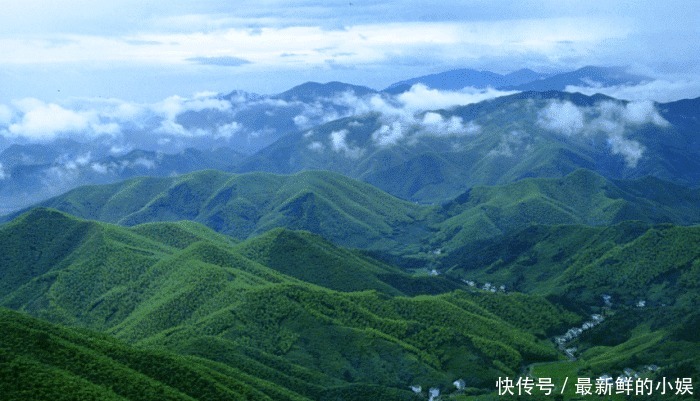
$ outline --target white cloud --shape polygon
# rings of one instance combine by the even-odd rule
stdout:
[[[539,115],[538,124],[546,129],[562,133],[566,135],[571,135],[579,133],[583,130],[585,124],[583,111],[572,103],[567,101],[552,101],[544,109],[540,111]]]
[[[146,111],[146,107],[142,105],[117,100],[113,100],[112,107],[105,108],[103,112],[106,117],[121,121],[134,121],[142,118]]]
[[[15,122],[10,124],[4,132],[6,136],[13,138],[23,138],[32,141],[46,142],[61,137],[94,137],[104,135],[114,136],[120,132],[121,128],[118,123],[105,121],[97,109],[72,109],[53,103],[46,103],[37,99],[28,98],[13,102],[16,112]]]
[[[507,158],[513,157],[514,153],[510,142],[504,139],[502,139],[496,147],[488,152],[488,156],[496,156],[509,157]]]
[[[107,174],[109,171],[109,166],[106,164],[96,163],[92,163],[90,167],[94,171],[100,174]]]
[[[119,124],[115,122],[110,122],[112,123],[107,123],[103,124],[99,123],[91,123],[90,126],[91,130],[97,135],[105,135],[114,136],[120,132],[121,128]]]
[[[427,112],[424,116],[421,122],[423,131],[429,135],[442,136],[471,135],[477,134],[481,131],[481,127],[472,121],[465,124],[461,117],[453,116],[446,120],[441,114],[433,112]]]
[[[42,185],[47,188],[49,193],[53,193],[60,192],[74,185],[78,177],[78,172],[74,169],[69,169],[62,166],[53,166],[43,171],[41,179]]]
[[[339,131],[333,131],[329,136],[330,141],[332,150],[338,153],[343,153],[347,157],[352,159],[356,159],[362,156],[364,152],[364,150],[356,146],[350,145],[347,141],[347,136],[349,132],[346,130],[341,130]]]
[[[626,105],[623,112],[623,116],[624,120],[632,124],[636,124],[638,125],[650,123],[659,126],[668,126],[669,124],[658,112],[652,101],[647,100],[645,101],[641,101],[631,102]]]
[[[262,103],[279,107],[289,107],[302,108],[301,113],[293,118],[294,124],[300,129],[307,129],[320,124],[348,116],[349,112],[339,114],[337,107],[341,107],[346,106],[340,95],[333,98],[320,98],[311,103],[305,103],[300,101],[288,102],[280,102],[279,100],[269,99],[257,103]]]
[[[515,156],[516,152],[523,149],[529,149],[530,145],[526,145],[526,139],[529,135],[520,131],[514,130],[507,135],[503,135],[498,145],[493,149],[488,152],[488,156],[500,156],[509,158]]]
[[[305,115],[298,115],[293,118],[293,120],[294,124],[298,127],[302,129],[309,128],[311,127],[310,120],[311,122],[310,118]]]
[[[600,18],[593,20],[584,17],[534,18],[482,21],[430,21],[408,20],[400,22],[387,22],[392,16],[377,16],[373,21],[349,23],[343,21],[341,29],[324,29],[325,20],[306,21],[298,25],[277,26],[269,25],[254,30],[247,27],[226,27],[216,21],[222,17],[209,14],[207,28],[190,30],[186,27],[174,32],[162,26],[138,33],[118,36],[56,33],[46,38],[62,39],[61,46],[47,46],[47,40],[3,39],[4,58],[15,62],[36,63],[124,62],[154,64],[186,65],[188,59],[245,59],[258,66],[287,66],[301,63],[306,66],[326,66],[328,60],[345,65],[365,65],[369,63],[385,63],[395,53],[444,61],[469,60],[482,56],[512,52],[518,54],[530,52],[558,59],[562,41],[578,55],[584,55],[588,45],[611,39],[624,39],[631,31],[625,20]],[[437,49],[426,57],[425,48]],[[295,54],[296,58],[282,57],[281,54]],[[218,67],[223,68],[249,68],[247,64],[240,67]]]
[[[0,104],[0,126],[5,126],[11,123],[14,114],[10,108],[8,106]]]
[[[380,113],[388,118],[393,118],[413,122],[416,118],[416,114],[429,110],[448,109],[457,106],[473,104],[486,100],[517,93],[517,91],[500,91],[489,88],[485,89],[465,88],[459,91],[447,91],[431,89],[421,84],[414,84],[409,91],[393,96],[376,94],[363,97],[359,97],[350,92],[346,92],[330,100],[337,105],[344,106],[351,110],[350,114],[359,115],[375,112]]]
[[[644,149],[643,145],[636,141],[627,139],[620,134],[615,133],[609,136],[607,140],[613,154],[619,154],[624,158],[628,167],[633,168],[636,166],[643,155]]]
[[[625,85],[605,87],[588,87],[566,86],[566,92],[578,92],[589,96],[597,93],[604,94],[619,99],[623,99],[631,101],[644,101],[669,102],[682,99],[697,98],[700,94],[700,79],[688,77],[675,79],[663,79],[655,80],[637,85]]]
[[[382,125],[372,135],[372,139],[375,145],[381,147],[391,146],[408,139],[415,139],[419,136],[454,136],[473,135],[480,132],[480,126],[473,121],[465,122],[458,115],[447,118],[436,112],[423,112],[430,110],[449,108],[460,105],[465,105],[513,93],[509,92],[496,91],[491,89],[481,90],[467,88],[463,91],[444,91],[429,89],[423,85],[417,84],[412,87],[410,91],[396,96],[390,96],[378,94],[362,97],[358,97],[351,93],[345,93],[333,99],[335,103],[349,108],[352,115],[361,115],[371,113],[379,113]],[[352,121],[351,126],[358,125]]]
[[[233,120],[233,107],[231,103],[220,98],[216,93],[200,92],[190,98],[172,96],[155,103],[145,104],[128,102],[116,99],[74,98],[58,103],[49,103],[33,98],[26,98],[12,102],[11,107],[0,105],[0,135],[11,141],[47,142],[60,138],[69,138],[81,141],[101,141],[107,146],[132,149],[134,148],[153,149],[156,143],[169,136],[180,138],[196,138],[222,141],[231,140],[236,134],[245,130],[241,123]],[[204,125],[192,127],[180,122],[179,117],[186,112],[205,112],[209,110],[216,112],[218,116],[230,114],[231,119],[217,120],[212,123],[202,120]],[[195,146],[192,144],[180,143],[184,146]],[[246,103],[239,106],[239,108],[247,107]]]
[[[329,80],[347,79],[348,71],[368,82],[389,84],[397,78],[434,72],[436,68],[470,67],[504,72],[513,66],[554,69],[569,69],[592,64],[656,64],[683,71],[689,67],[697,72],[696,53],[698,9],[680,1],[645,2],[644,6],[632,7],[625,1],[579,3],[538,0],[523,2],[447,1],[426,12],[426,3],[420,1],[348,2],[265,1],[261,2],[239,1],[234,9],[218,1],[177,2],[176,6],[161,1],[139,2],[63,1],[60,6],[44,0],[28,0],[18,4],[6,3],[0,21],[4,34],[0,41],[4,57],[0,64],[19,66],[24,82],[42,82],[46,94],[52,95],[57,89],[40,78],[47,67],[63,78],[73,76],[73,82],[88,81],[87,76],[94,76],[89,85],[67,85],[62,90],[89,93],[117,68],[132,66],[133,70],[120,75],[120,82],[131,82],[141,93],[157,91],[160,98],[173,93],[187,93],[204,88],[220,88],[232,81],[257,91],[269,88],[272,79],[278,88],[287,88],[308,77],[309,69]],[[158,84],[151,81],[153,75],[137,73],[153,67],[170,73],[160,75]],[[193,65],[188,59],[220,62],[223,66]],[[105,88],[114,91],[127,90],[110,82]],[[232,68],[241,57],[252,62]],[[124,96],[122,92],[108,92],[105,96]],[[75,74],[75,66],[81,66],[85,74]],[[26,66],[41,66],[28,74]],[[396,60],[405,60],[407,65],[399,65]]]
[[[232,138],[235,134],[239,132],[243,129],[242,125],[235,121],[219,126],[216,130],[215,138],[223,138],[228,139]]]
[[[400,121],[395,121],[388,125],[383,125],[376,131],[372,134],[372,138],[376,145],[380,147],[385,147],[397,144],[401,140],[403,139],[405,134],[404,129]]]
[[[122,172],[126,169],[142,167],[150,170],[156,168],[156,161],[145,157],[139,157],[133,160],[122,160],[118,162],[109,162],[103,163],[95,162],[90,164],[90,169],[96,173],[105,175],[108,174],[118,174]]]
[[[111,147],[110,145],[109,153],[112,155],[122,155],[127,153],[133,150],[129,145],[112,145]]]
[[[160,134],[177,136],[182,137],[192,137],[195,135],[180,124],[172,120],[168,119],[161,121],[160,126],[156,128],[154,132]]]
[[[427,112],[422,117],[415,115],[402,112],[398,112],[393,114],[385,115],[379,118],[385,122],[379,129],[372,133],[372,139],[376,146],[383,147],[391,146],[405,140],[415,144],[415,140],[422,136],[444,137],[451,136],[466,136],[475,135],[481,132],[481,127],[473,121],[465,123],[461,117],[455,116],[444,118],[441,114],[434,112]]]
[[[12,103],[12,108],[0,109],[0,116],[12,122],[0,134],[12,140],[46,141],[61,137],[92,140],[100,138],[109,149],[137,149],[177,151],[185,147],[218,146],[227,143],[247,143],[258,140],[270,142],[282,133],[268,126],[251,128],[236,120],[237,113],[259,110],[288,118],[298,127],[312,127],[330,120],[353,115],[379,114],[379,127],[371,136],[372,143],[379,147],[391,146],[403,142],[414,146],[422,136],[467,136],[479,134],[482,128],[474,121],[467,121],[443,111],[431,111],[477,102],[512,93],[493,90],[466,88],[460,91],[439,91],[416,84],[410,91],[397,96],[374,94],[361,97],[350,91],[308,103],[265,97],[245,96],[233,104],[212,92],[200,92],[190,97],[172,96],[155,103],[134,103],[113,99],[74,99],[60,104],[43,102],[36,99],[25,99]],[[643,124],[665,125],[664,121],[651,102],[633,102],[621,107],[614,103],[601,103],[594,108],[580,108],[569,102],[553,101],[540,112],[538,122],[541,127],[570,136],[595,132],[620,133],[628,126]],[[356,158],[363,154],[363,149],[347,142],[348,131],[344,134],[335,132],[327,146],[309,145],[313,151],[322,151],[326,148]],[[187,119],[181,118],[188,111],[201,112],[214,111],[210,120]],[[633,149],[627,144],[614,148],[620,152]],[[312,131],[307,131],[308,141],[313,141]],[[356,121],[351,124],[351,131],[360,123]],[[620,140],[614,138],[610,143],[611,147]]]
[[[19,122],[12,124],[8,127],[9,134],[16,137],[21,136],[37,140],[47,140],[55,138],[58,134],[73,132],[79,132],[89,128],[91,119],[89,115],[69,110],[55,104],[47,104],[35,99],[26,99],[16,102],[16,105],[24,114]]]
[[[79,155],[72,159],[63,162],[63,168],[67,170],[77,170],[90,164],[92,157],[90,152]]]
[[[322,152],[325,148],[325,147],[322,142],[317,141],[313,141],[307,145],[307,148],[310,150],[318,152]]]
[[[424,124],[429,125],[442,124],[444,121],[443,116],[439,114],[434,112],[429,112],[424,115],[423,122]]]
[[[198,93],[192,98],[186,98],[179,96],[172,96],[152,105],[151,109],[158,114],[170,120],[174,119],[180,114],[187,111],[201,111],[207,109],[222,111],[230,110],[232,106],[230,102],[217,98],[211,95],[207,97],[207,93]]]
[[[397,96],[397,100],[402,103],[404,107],[410,110],[432,110],[448,108],[460,105],[467,105],[502,96],[510,95],[519,92],[515,91],[501,91],[490,88],[482,89],[468,87],[458,91],[442,91],[429,88],[422,84],[417,84],[412,86],[410,90]]]
[[[47,193],[51,193],[62,192],[74,186],[79,183],[79,179],[86,168],[91,168],[92,154],[89,152],[75,156],[65,155],[58,158],[52,166],[42,171],[42,175],[41,179],[43,186],[47,188]]]
[[[10,178],[10,177],[9,173],[6,172],[2,163],[0,163],[0,181]]]
[[[568,101],[553,100],[539,112],[537,124],[545,129],[572,137],[577,136],[591,137],[602,135],[606,137],[606,141],[612,153],[620,155],[624,158],[628,167],[634,168],[642,158],[645,148],[640,142],[624,137],[629,129],[646,124],[662,127],[670,125],[658,112],[653,102],[647,100],[634,102],[623,103],[611,101],[600,102],[591,107],[579,107]]]
[[[154,161],[150,159],[141,157],[136,159],[131,163],[132,168],[133,167],[138,166],[148,168],[146,169],[151,169],[155,168],[155,161]]]

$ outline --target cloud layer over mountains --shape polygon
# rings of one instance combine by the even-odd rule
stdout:
[[[62,165],[64,173],[53,171],[53,176],[63,176],[79,167],[89,165],[97,173],[105,173],[126,167],[122,162],[97,163],[96,159],[111,155],[123,155],[135,149],[172,153],[180,152],[187,148],[209,149],[222,146],[229,146],[252,153],[292,131],[303,130],[344,117],[378,113],[381,126],[371,133],[372,144],[380,148],[404,142],[410,144],[422,136],[468,136],[480,133],[480,124],[440,111],[461,105],[466,105],[518,92],[468,88],[458,91],[441,91],[417,84],[399,95],[373,93],[360,96],[349,90],[308,101],[235,92],[227,96],[213,93],[199,93],[188,98],[173,96],[156,103],[135,103],[114,99],[73,99],[64,103],[48,103],[35,99],[22,99],[0,107],[0,134],[5,148],[11,144],[46,143],[57,140],[71,140],[96,144],[89,152],[60,155],[53,164]],[[625,104],[609,101],[586,107],[577,106],[568,101],[552,101],[537,114],[537,126],[569,137],[605,138],[613,154],[620,154],[631,168],[642,158],[644,148],[639,142],[625,137],[628,129],[649,123],[661,126],[669,124],[659,115],[652,101],[636,101]],[[359,158],[365,150],[349,142],[347,130],[338,130],[331,133],[326,140],[315,137],[312,131],[305,136],[309,139],[308,148],[319,152],[328,149],[351,158]],[[148,168],[155,162],[143,158],[129,162]],[[10,174],[2,169],[2,178]]]
[[[568,137],[577,136],[593,138],[600,136],[605,138],[613,154],[618,154],[624,157],[627,165],[632,168],[636,166],[643,154],[644,148],[639,142],[626,138],[626,133],[630,127],[636,127],[646,124],[653,124],[660,127],[667,126],[669,123],[661,117],[651,101],[641,101],[622,104],[610,101],[599,103],[591,107],[579,107],[568,101],[553,101],[539,112],[537,124],[543,128],[560,133]]]
[[[700,81],[691,77],[685,76],[679,76],[653,80],[633,85],[616,85],[608,86],[604,85],[582,86],[576,86],[570,85],[565,88],[567,92],[576,92],[588,95],[593,95],[598,93],[603,94],[619,99],[634,101],[653,100],[659,102],[669,102],[681,99],[694,98],[700,94]]]
[[[22,99],[0,107],[0,134],[3,138],[5,147],[12,143],[45,143],[59,139],[69,139],[81,141],[97,141],[109,147],[115,155],[134,149],[158,150],[176,152],[188,147],[205,147],[229,145],[241,146],[245,150],[254,151],[292,130],[307,128],[343,117],[374,112],[382,113],[385,125],[377,136],[377,143],[385,145],[397,141],[402,126],[409,124],[423,124],[428,132],[455,134],[476,129],[455,118],[443,121],[439,114],[434,112],[418,118],[419,112],[468,104],[512,93],[490,89],[482,90],[467,88],[461,91],[439,91],[418,84],[409,91],[396,96],[377,94],[360,97],[349,91],[308,102],[238,93],[227,98],[213,93],[200,93],[188,98],[173,96],[159,102],[147,104],[129,102],[116,99],[75,99],[62,103],[49,103],[36,99]],[[251,144],[265,135],[271,138],[257,146]],[[251,121],[249,113],[259,113],[258,121]],[[260,118],[270,120],[261,123]]]
[[[396,94],[335,82],[325,84],[307,83],[277,95],[267,96],[238,91],[227,94],[201,92],[188,97],[172,96],[156,102],[143,103],[101,98],[75,98],[52,102],[28,98],[0,104],[0,200],[21,206],[36,200],[37,196],[47,197],[83,184],[112,182],[137,175],[170,175],[207,168],[236,171],[238,167],[257,157],[257,153],[289,134],[301,138],[298,145],[314,162],[303,168],[335,168],[327,163],[353,164],[388,149],[404,155],[390,163],[399,163],[417,152],[460,152],[470,148],[471,158],[491,157],[483,163],[510,163],[533,152],[542,135],[559,135],[562,141],[577,147],[590,145],[633,170],[647,155],[649,143],[639,136],[639,130],[648,127],[666,128],[669,124],[650,100],[622,101],[597,97],[582,101],[572,101],[577,95],[554,92],[542,96],[549,101],[536,101],[542,92],[521,93],[517,91],[467,87],[460,90],[440,90],[418,83]],[[291,153],[282,157],[305,159],[305,155]],[[422,143],[437,147],[422,151]]]

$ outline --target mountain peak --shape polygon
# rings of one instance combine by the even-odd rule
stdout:
[[[60,222],[77,221],[80,219],[78,218],[56,209],[48,207],[35,207],[19,215],[17,221],[21,221],[28,224],[33,224],[37,222],[46,221]]]
[[[391,94],[396,94],[404,92],[410,89],[410,87],[416,84],[422,84],[433,89],[444,90],[460,90],[466,87],[484,88],[489,87],[497,87],[503,85],[504,76],[490,71],[480,71],[473,69],[461,68],[440,73],[427,75],[397,82],[387,87],[384,91]]]
[[[539,80],[547,77],[549,74],[539,73],[527,68],[524,68],[505,75],[504,78],[504,85],[519,85]]]
[[[328,98],[346,92],[354,92],[358,97],[377,92],[372,89],[364,86],[349,84],[337,81],[333,81],[324,83],[309,81],[288,90],[273,97],[289,101],[296,101],[311,102],[316,101],[320,98]]]
[[[563,91],[570,86],[586,87],[628,85],[636,85],[651,79],[645,76],[636,75],[629,73],[625,67],[613,66],[609,67],[591,66],[585,66],[574,71],[556,74],[546,78],[533,81],[519,85],[513,85],[504,89],[509,89],[529,91],[547,91],[552,90]]]

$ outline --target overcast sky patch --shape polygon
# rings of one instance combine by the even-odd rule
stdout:
[[[278,93],[308,80],[323,81],[336,80],[380,88],[404,79],[459,68],[472,68],[504,73],[526,68],[547,72],[572,70],[588,65],[630,65],[652,71],[651,77],[668,80],[670,74],[700,75],[696,44],[700,42],[700,2],[673,0],[663,2],[619,0],[583,2],[544,0],[509,2],[478,0],[432,2],[415,0],[331,2],[310,0],[222,2],[218,0],[187,1],[87,0],[28,0],[5,4],[0,19],[0,45],[4,51],[0,61],[0,102],[31,96],[51,102],[59,96],[102,96],[128,98],[139,101],[161,99],[174,94],[185,96],[197,90],[229,91],[239,89],[262,93]],[[213,72],[211,66],[243,67]]]
[[[187,61],[188,61],[204,65],[224,66],[229,67],[234,67],[243,65],[250,64],[250,61],[241,58],[230,56],[218,56],[214,57],[196,57],[188,58]]]

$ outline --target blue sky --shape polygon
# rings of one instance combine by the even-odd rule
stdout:
[[[504,73],[526,67],[542,71],[570,70],[587,65],[628,65],[635,71],[675,82],[696,82],[700,72],[698,60],[700,37],[700,1],[488,1],[476,0],[432,2],[424,1],[374,1],[356,0],[334,1],[177,1],[27,0],[4,5],[0,20],[0,101],[32,97],[49,101],[69,97],[98,97],[150,101],[173,95],[187,95],[203,91],[227,92],[236,88],[261,93],[277,93],[309,80],[322,82],[336,80],[382,88],[391,83],[414,76],[467,67]]]

